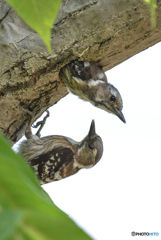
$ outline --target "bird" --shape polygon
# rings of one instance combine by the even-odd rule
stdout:
[[[82,61],[74,60],[62,68],[60,70],[59,74],[59,78],[66,84],[68,91],[76,95],[81,99],[85,101],[89,101],[93,105],[117,116],[122,122],[126,123],[125,117],[122,112],[123,102],[120,94],[118,90],[112,84],[108,83],[107,78],[101,66],[99,66],[94,63],[86,61]]]
[[[35,173],[38,177],[40,181],[40,184],[44,184],[55,181],[63,179],[77,173],[80,169],[85,168],[90,168],[94,166],[101,159],[103,152],[103,144],[102,140],[100,136],[96,134],[95,128],[95,124],[94,120],[92,120],[89,132],[87,136],[80,142],[77,142],[70,138],[65,136],[53,135],[40,138],[40,130],[37,135],[29,134],[29,128],[26,132],[26,136],[29,138],[20,143],[19,149],[19,153],[24,157],[27,162],[33,169]],[[38,123],[41,125],[43,121]]]

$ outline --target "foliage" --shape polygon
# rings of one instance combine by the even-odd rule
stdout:
[[[68,239],[73,240],[92,239],[84,233],[72,220],[55,205],[45,191],[41,187],[32,170],[21,157],[19,154],[14,153],[6,140],[0,135],[0,239],[2,240],[6,239],[13,240],[25,239],[26,240],[64,240]]]
[[[51,52],[51,46],[50,42],[51,36],[51,29],[58,12],[60,6],[61,0],[6,0],[16,11],[26,23],[38,33],[41,37],[45,43],[47,47],[49,52]]]
[[[156,0],[143,0],[149,4],[150,11],[151,17],[151,24],[153,30],[156,26],[156,9],[157,5],[156,4]]]

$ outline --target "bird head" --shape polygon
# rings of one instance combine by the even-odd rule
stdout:
[[[94,95],[93,95],[95,98],[91,103],[97,107],[102,109],[110,113],[112,113],[119,117],[119,119],[125,123],[126,123],[126,121],[122,112],[123,104],[123,102],[120,94],[118,90],[112,85],[108,83],[109,84],[100,81],[100,82],[95,91],[96,91]]]
[[[78,157],[79,155],[78,163],[83,166],[81,167],[88,168],[93,166],[101,159],[103,152],[103,144],[102,140],[100,136],[96,134],[95,129],[95,124],[94,120],[92,120],[89,132],[87,136],[82,140],[79,146],[78,153]]]
[[[67,87],[69,92],[70,92],[76,95],[83,100],[88,101],[93,104],[93,105],[117,116],[125,123],[126,122],[122,112],[123,104],[121,96],[119,92],[114,86],[109,83],[108,83],[106,75],[103,70],[101,66],[96,65],[96,64],[85,61],[73,61],[67,65],[60,70],[60,78],[63,80]]]

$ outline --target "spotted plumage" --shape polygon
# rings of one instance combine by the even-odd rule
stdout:
[[[82,168],[89,168],[93,166],[101,159],[103,151],[103,144],[101,138],[96,134],[95,129],[94,119],[91,124],[90,129],[88,134],[81,142],[77,142],[67,137],[54,135],[40,138],[40,137],[35,135],[31,135],[28,139],[24,141],[20,144],[19,151],[24,157],[27,161],[32,167],[34,171],[39,178],[41,184],[43,184],[65,178],[78,172]]]
[[[121,96],[119,92],[114,86],[109,83],[108,84],[107,78],[102,68],[102,67],[99,66],[93,63],[91,63],[87,61],[73,61],[67,65],[60,70],[60,77],[64,82],[66,85],[68,89],[68,91],[76,95],[83,100],[88,101],[93,104],[93,105],[117,116],[125,123],[126,122],[122,112],[123,104]]]

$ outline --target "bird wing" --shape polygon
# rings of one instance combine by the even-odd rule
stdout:
[[[68,68],[73,77],[79,78],[80,80],[85,81],[95,80],[95,81],[99,80],[103,81],[107,83],[107,78],[101,66],[99,66],[93,63],[91,63],[87,61],[73,61],[67,65]]]
[[[74,155],[73,151],[70,148],[61,146],[62,147],[57,147],[48,152],[45,153],[29,161],[30,164],[33,168],[36,173],[39,177],[41,181],[41,183],[45,183],[61,179],[69,176],[73,174],[79,170],[75,169],[73,169],[74,159]]]

